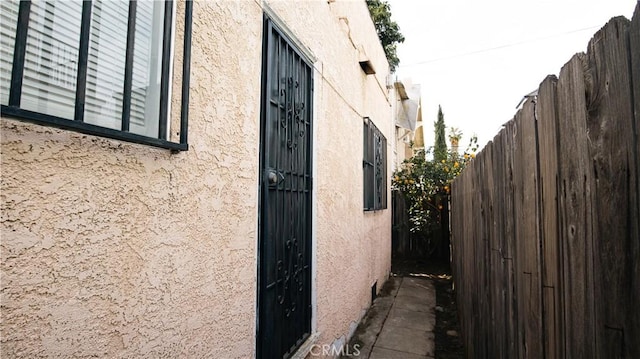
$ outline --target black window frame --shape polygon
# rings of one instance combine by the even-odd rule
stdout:
[[[387,209],[387,186],[388,182],[387,177],[387,141],[385,137],[369,117],[365,117],[363,129],[363,183],[364,186],[363,207],[365,211],[374,211]]]
[[[166,0],[163,23],[163,39],[162,70],[158,137],[150,137],[129,132],[129,126],[132,80],[131,67],[132,69],[136,13],[136,1],[129,1],[128,28],[126,51],[122,123],[120,130],[95,125],[84,122],[84,108],[87,79],[87,66],[92,0],[83,0],[82,17],[80,31],[74,119],[72,120],[20,108],[27,36],[31,1],[20,1],[18,16],[8,104],[1,104],[1,115],[38,124],[74,131],[85,134],[109,138],[178,151],[185,151],[189,148],[187,139],[191,50],[193,1],[185,1],[185,13],[183,51],[181,105],[180,117],[179,142],[173,142],[167,139],[167,130],[170,120],[168,111],[170,99],[169,97],[171,57],[171,45],[174,34],[172,32],[173,0]]]

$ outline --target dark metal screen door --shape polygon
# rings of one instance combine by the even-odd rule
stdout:
[[[289,357],[309,337],[311,330],[311,207],[312,89],[312,68],[292,43],[267,17],[264,28],[262,97],[261,122],[261,179],[259,261],[257,356],[264,359]]]

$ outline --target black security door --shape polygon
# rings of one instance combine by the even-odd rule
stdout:
[[[309,337],[311,330],[311,208],[312,170],[311,161],[312,135],[312,68],[292,43],[267,17],[264,27],[261,127],[261,198],[260,206],[258,322],[257,351],[258,357],[264,359],[289,357]]]

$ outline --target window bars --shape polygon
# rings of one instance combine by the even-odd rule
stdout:
[[[2,93],[9,93],[1,97],[2,115],[90,134],[180,151],[187,150],[188,99],[193,2],[185,2],[185,14],[183,76],[181,103],[180,140],[176,143],[169,140],[170,77],[174,5],[173,1],[157,2],[59,1],[52,2],[2,1],[2,54],[0,66],[2,77]]]
[[[363,158],[364,198],[364,210],[371,211],[383,209],[387,209],[387,148],[386,139],[375,125],[370,118],[365,118],[363,130]]]

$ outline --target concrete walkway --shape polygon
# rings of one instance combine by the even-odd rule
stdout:
[[[435,354],[434,329],[436,321],[435,309],[436,303],[435,287],[430,280],[417,277],[391,277],[379,297],[374,301],[372,306],[363,319],[350,343],[352,347],[357,344],[360,349],[358,358],[367,359],[420,359],[433,358]]]

